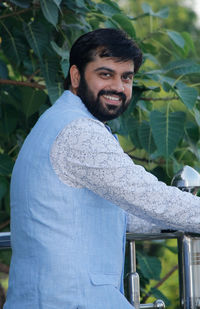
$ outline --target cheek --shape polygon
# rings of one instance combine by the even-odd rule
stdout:
[[[125,94],[128,100],[129,99],[132,97],[132,84],[129,88],[129,86],[125,88]]]
[[[100,91],[106,88],[105,82],[104,84],[102,81],[91,81],[90,85],[89,83],[90,87],[90,88],[95,95],[97,96]]]

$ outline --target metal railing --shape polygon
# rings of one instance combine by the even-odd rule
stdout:
[[[177,239],[178,247],[178,262],[179,278],[180,300],[180,308],[185,309],[200,309],[200,235],[196,234],[186,233],[180,232],[176,232],[167,233],[149,234],[143,234],[127,233],[127,240],[129,244],[130,258],[130,273],[128,274],[129,284],[129,300],[132,305],[137,309],[142,308],[165,308],[165,304],[160,300],[158,300],[152,304],[140,304],[140,298],[139,277],[136,271],[136,256],[135,241],[138,240],[143,241],[147,240],[170,239]]]
[[[130,273],[128,274],[129,282],[129,300],[132,305],[134,305],[135,309],[161,308],[165,308],[164,301],[158,300],[151,304],[140,304],[140,289],[139,276],[136,271],[136,260],[135,241],[138,240],[144,241],[144,240],[167,239],[177,239],[178,243],[178,256],[180,297],[180,305],[181,309],[200,309],[200,235],[180,232],[176,232],[153,234],[143,234],[127,233],[127,240],[129,244],[130,256]],[[195,170],[188,166],[184,166],[174,177],[172,181],[172,185],[176,186],[183,191],[187,191],[195,194],[200,188],[200,174]],[[0,249],[6,249],[11,247],[10,238],[10,232],[5,233],[0,233]]]
[[[140,289],[139,276],[136,270],[136,256],[135,241],[155,240],[162,239],[177,239],[178,245],[179,282],[180,292],[180,308],[185,309],[200,309],[200,235],[180,232],[176,231],[178,232],[147,234],[143,234],[127,233],[126,235],[127,241],[129,245],[130,259],[130,271],[128,275],[128,279],[129,299],[130,303],[137,309],[142,308],[140,309],[161,308],[165,308],[165,303],[161,300],[157,300],[153,303],[147,304],[140,304]],[[7,249],[11,248],[10,236],[10,232],[6,232],[4,233],[0,233],[0,249]]]
[[[4,232],[0,233],[0,250],[3,249],[7,249],[11,248],[10,236],[10,232]]]

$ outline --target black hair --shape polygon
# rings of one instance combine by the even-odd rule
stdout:
[[[142,52],[134,41],[128,37],[128,35],[123,31],[118,29],[106,28],[98,29],[87,33],[79,37],[75,42],[72,47],[70,52],[69,65],[69,71],[64,83],[64,89],[69,89],[71,82],[70,73],[70,69],[72,65],[76,65],[80,73],[83,74],[85,69],[86,65],[93,60],[95,56],[116,58],[116,61],[126,61],[133,60],[134,66],[134,74],[138,71],[141,65],[142,61]]]

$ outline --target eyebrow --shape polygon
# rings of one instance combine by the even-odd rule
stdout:
[[[100,70],[105,70],[109,72],[114,73],[115,71],[114,70],[107,67],[106,67],[102,66],[104,67],[100,67],[96,69],[95,68],[95,72],[102,71]],[[124,74],[129,75],[134,75],[134,71],[126,71],[128,72],[123,72],[123,76]]]

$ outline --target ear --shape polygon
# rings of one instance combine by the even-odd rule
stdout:
[[[71,84],[72,92],[74,92],[76,94],[78,88],[80,83],[80,74],[78,69],[76,65],[72,65],[70,69]]]

